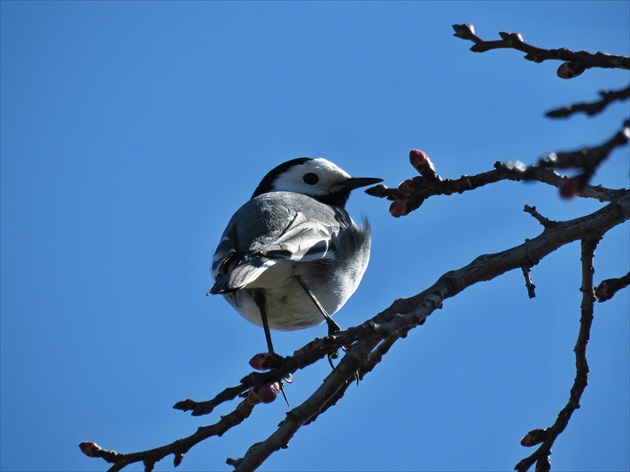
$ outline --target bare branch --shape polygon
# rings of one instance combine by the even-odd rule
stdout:
[[[558,169],[571,169],[575,168],[587,171],[594,171],[610,154],[615,148],[623,146],[627,144],[630,137],[630,120],[625,120],[620,130],[599,146],[587,147],[576,151],[552,153],[546,156],[539,161],[539,165],[543,167],[550,167]]]
[[[178,466],[187,452],[195,445],[212,436],[220,436],[233,427],[238,425],[250,416],[254,406],[244,400],[232,412],[221,417],[219,421],[212,425],[199,427],[195,433],[187,437],[175,441],[167,445],[143,451],[123,454],[112,450],[106,450],[91,442],[82,442],[79,446],[84,453],[90,457],[99,457],[110,463],[114,464],[108,472],[116,472],[133,463],[144,462],[145,471],[151,471],[156,463],[170,454],[174,454],[174,467]]]
[[[389,210],[393,217],[405,216],[420,207],[430,196],[460,194],[493,183],[504,180],[523,181],[537,181],[560,188],[564,197],[575,196],[594,198],[600,201],[612,201],[622,195],[624,190],[607,189],[600,186],[590,186],[580,181],[576,182],[575,177],[571,178],[561,176],[552,170],[539,166],[526,166],[519,162],[496,163],[493,170],[470,176],[463,176],[458,179],[443,179],[437,174],[432,179],[421,176],[408,179],[399,184],[398,188],[389,188],[382,184],[369,188],[365,192],[369,195],[393,201]],[[621,146],[619,134],[625,133],[628,128],[625,128],[600,147],[608,150],[613,144]],[[415,169],[414,157],[418,150],[411,150],[410,155],[410,160]],[[603,150],[596,154],[601,157]],[[435,171],[431,163],[431,168]]]
[[[495,49],[515,49],[526,53],[525,59],[538,63],[548,60],[555,60],[566,61],[558,68],[558,76],[566,79],[575,77],[581,74],[584,70],[595,67],[601,68],[630,69],[630,57],[614,55],[598,52],[593,54],[587,51],[581,51],[575,52],[566,48],[552,49],[545,49],[533,46],[525,42],[520,34],[516,33],[499,32],[501,40],[486,41],[475,34],[474,26],[468,24],[453,24],[454,36],[475,43],[469,50],[480,53]]]
[[[408,331],[424,323],[427,317],[443,304],[444,300],[479,282],[490,280],[508,271],[538,264],[542,258],[564,245],[580,239],[592,239],[630,218],[630,191],[620,191],[620,197],[596,212],[583,217],[550,225],[538,236],[503,252],[481,256],[463,268],[446,273],[430,287],[417,295],[395,301],[391,306],[368,321],[330,337],[315,339],[286,359],[284,365],[265,373],[252,373],[241,380],[241,386],[233,388],[244,392],[249,386],[260,384],[309,365],[343,346],[350,346],[346,354],[317,391],[303,403],[290,411],[274,433],[262,442],[252,446],[242,459],[229,461],[240,470],[251,470],[259,465],[274,452],[287,446],[289,440],[302,426],[311,422],[320,414],[335,404],[341,398],[358,371],[361,376],[372,370],[397,340],[407,335]],[[208,437],[220,435],[250,416],[253,406],[244,399],[234,411],[213,425],[201,428],[193,435],[161,447],[131,454],[123,454],[105,450],[93,443],[81,443],[81,449],[87,456],[100,457],[114,464],[110,470],[117,471],[132,463],[144,461],[146,470],[151,470],[155,463],[170,454],[175,455],[175,464],[179,464],[187,450]]]
[[[616,101],[622,101],[630,98],[630,86],[623,89],[615,91],[604,91],[600,92],[601,99],[597,101],[588,103],[580,103],[561,108],[548,111],[545,115],[550,118],[564,118],[576,113],[582,112],[589,116],[591,116],[601,112],[610,104]]]
[[[586,357],[586,349],[590,336],[590,332],[593,319],[593,311],[595,298],[593,286],[593,276],[594,272],[593,265],[594,253],[601,235],[588,239],[582,240],[581,249],[582,273],[582,283],[581,290],[583,294],[581,308],[580,329],[574,350],[576,358],[576,375],[568,403],[560,412],[554,425],[546,429],[536,429],[530,432],[522,439],[521,444],[527,447],[542,443],[540,447],[530,456],[522,460],[514,467],[516,471],[525,472],[536,462],[536,470],[549,470],[551,449],[556,439],[566,428],[574,411],[580,408],[580,399],[588,383],[589,368]]]
[[[335,395],[343,385],[347,384],[348,380],[354,378],[354,372],[369,359],[369,354],[378,343],[378,339],[367,339],[352,346],[337,366],[328,376],[317,390],[302,404],[287,413],[286,419],[281,422],[277,430],[264,441],[251,446],[243,458],[235,461],[231,460],[230,463],[236,466],[236,471],[248,471],[256,469],[274,452],[282,448],[288,447],[288,442],[302,425],[319,412]]]
[[[500,253],[481,256],[465,267],[445,274],[431,287],[419,294],[409,298],[398,300],[387,309],[364,324],[341,333],[339,339],[357,329],[369,334],[368,338],[354,345],[317,391],[301,405],[289,412],[276,431],[265,440],[252,446],[243,459],[228,461],[239,470],[251,470],[261,464],[271,453],[287,446],[289,440],[300,427],[312,421],[313,417],[338,400],[340,392],[345,391],[356,370],[366,372],[375,366],[395,341],[406,335],[408,331],[422,324],[433,311],[442,306],[442,302],[478,282],[492,279],[508,271],[521,267],[526,260],[534,266],[545,256],[565,244],[586,237],[597,238],[611,227],[630,218],[630,191],[621,199],[588,216],[564,222],[545,229],[541,235],[518,246]]]
[[[554,226],[557,223],[543,216],[537,211],[535,206],[531,208],[529,205],[525,205],[524,210],[527,213],[531,215],[545,228]]]

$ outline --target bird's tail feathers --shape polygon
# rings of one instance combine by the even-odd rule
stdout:
[[[218,278],[214,285],[207,293],[207,295],[220,294],[232,292],[240,289],[252,283],[268,269],[276,264],[277,260],[264,257],[260,257],[251,260],[246,263],[233,268],[230,272]]]

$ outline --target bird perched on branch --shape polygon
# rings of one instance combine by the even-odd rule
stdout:
[[[359,227],[351,218],[344,208],[352,190],[380,182],[379,178],[354,178],[331,162],[322,158],[297,158],[281,164],[273,169],[263,178],[250,199],[233,215],[223,234],[213,259],[212,272],[216,281],[207,294],[221,294],[246,320],[263,327],[269,353],[274,354],[270,329],[293,330],[315,326],[327,321],[329,334],[333,334],[340,329],[331,316],[341,308],[357,288],[368,264],[371,242],[369,225],[366,220]]]

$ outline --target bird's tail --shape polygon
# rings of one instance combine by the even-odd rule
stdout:
[[[238,290],[252,283],[268,269],[276,264],[277,260],[264,257],[257,257],[245,263],[233,268],[227,273],[218,277],[215,283],[206,294],[210,295],[228,293]]]

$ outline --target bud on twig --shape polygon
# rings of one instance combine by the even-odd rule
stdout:
[[[390,206],[389,211],[392,216],[396,218],[407,215],[409,213],[407,210],[406,206],[406,202],[402,200],[394,200]]]
[[[277,397],[280,390],[279,382],[270,382],[261,387],[259,392],[260,400],[264,403],[270,403],[274,401]]]
[[[533,430],[532,430],[525,435],[521,440],[521,445],[525,447],[531,447],[544,442],[547,437],[547,430],[538,428]]]
[[[247,400],[251,405],[255,405],[261,403],[261,400],[259,394],[256,390],[255,388],[251,388],[248,392],[247,396]]]
[[[250,359],[249,363],[252,368],[263,371],[279,367],[283,364],[284,358],[278,354],[272,353],[260,353],[255,355]]]
[[[536,472],[549,472],[551,468],[551,460],[549,455],[538,460],[536,464],[535,471]]]
[[[100,446],[93,442],[80,442],[79,447],[84,454],[89,457],[98,457],[97,453],[102,449]]]
[[[586,69],[585,64],[580,61],[573,61],[569,62],[566,62],[560,65],[557,70],[557,77],[564,79],[570,79],[578,76],[582,74]]]
[[[423,176],[431,179],[436,178],[436,174],[434,166],[429,157],[425,152],[421,150],[414,149],[410,151],[409,158],[410,162],[415,169]]]
[[[413,179],[407,179],[399,184],[398,189],[399,190],[405,195],[412,195],[414,192],[414,183]]]
[[[577,177],[573,177],[565,181],[560,188],[560,194],[562,198],[568,199],[573,198],[576,194],[579,189],[580,185],[579,179]]]

